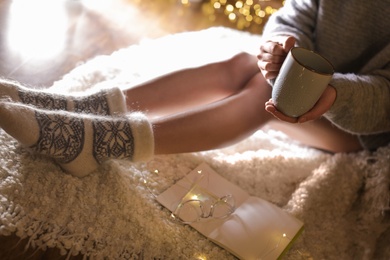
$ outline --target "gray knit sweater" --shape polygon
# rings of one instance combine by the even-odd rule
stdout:
[[[330,84],[337,89],[337,97],[333,106],[324,116],[341,129],[359,136],[366,149],[373,149],[390,143],[390,0],[371,1],[363,0],[287,0],[284,6],[270,18],[263,32],[263,37],[267,38],[273,35],[291,35],[297,38],[297,45],[314,50],[326,57],[334,66],[336,72]]]

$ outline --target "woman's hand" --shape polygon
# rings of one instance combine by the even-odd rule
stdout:
[[[280,120],[291,123],[302,123],[313,120],[318,119],[326,112],[330,109],[334,102],[336,98],[337,93],[335,88],[330,85],[328,85],[320,98],[311,110],[297,118],[291,117],[285,115],[281,112],[277,110],[271,99],[265,103],[265,109],[275,117]]]
[[[274,79],[278,74],[283,62],[285,59],[289,51],[295,44],[295,38],[291,36],[277,36],[263,42],[260,47],[260,51],[257,56],[258,60],[258,66],[265,79]]]

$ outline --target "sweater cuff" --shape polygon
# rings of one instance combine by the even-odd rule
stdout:
[[[143,161],[147,161],[151,160],[154,154],[154,136],[152,126],[146,115],[140,112],[134,112],[126,116],[130,122],[132,132],[134,140],[134,148],[133,161],[136,162]]]
[[[350,89],[346,84],[345,76],[339,73],[335,73],[332,78],[329,84],[335,88],[337,93],[336,98],[332,106],[324,115],[327,119],[331,121],[333,124],[346,131],[352,133],[351,129],[345,126],[354,126],[354,116],[351,109],[349,109],[349,102],[352,97],[350,91],[347,91]]]
[[[344,90],[341,86],[343,85],[342,82],[344,81],[342,77],[337,73],[335,73],[332,78],[329,84],[330,85],[336,89],[336,94],[337,92],[336,98],[332,106],[326,114],[329,115],[338,114],[339,110],[341,110],[344,104],[342,103],[346,100],[348,100],[349,99],[345,99],[346,94]]]

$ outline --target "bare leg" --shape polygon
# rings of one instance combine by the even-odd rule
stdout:
[[[266,82],[260,73],[257,73],[239,93],[213,103],[198,107],[193,110],[165,117],[155,119],[152,123],[154,125],[155,143],[155,154],[164,154],[190,152],[206,150],[218,148],[226,146],[243,139],[253,133],[270,120],[272,116],[264,109],[265,102],[270,98],[271,92],[271,88]]]
[[[247,54],[240,54],[227,61],[212,64],[193,69],[180,71],[128,90],[126,104],[130,110],[135,109],[157,114],[162,111],[162,116],[152,119],[155,144],[155,154],[167,154],[199,151],[219,148],[230,145],[247,137],[266,124],[274,121],[272,116],[264,110],[264,103],[271,97],[271,88],[258,70],[256,58]],[[279,122],[274,126],[306,144],[315,147],[335,152],[347,152],[356,151],[361,149],[356,137],[350,135],[334,127],[327,120],[319,120],[315,122],[299,125],[295,125]],[[17,106],[8,102],[3,104],[3,112],[15,115],[10,107]],[[25,136],[21,135],[19,139],[24,141]],[[90,116],[95,120],[99,121],[98,117]],[[3,128],[9,124],[4,121]],[[69,114],[69,120],[75,119]]]
[[[245,85],[259,70],[257,66],[257,58],[246,53],[241,53],[226,61],[210,64],[196,68],[187,69],[172,73],[129,89],[125,93],[127,100],[128,111],[135,110],[145,111],[150,117],[155,116],[161,116],[180,112],[217,101],[240,91]]]
[[[343,152],[356,152],[362,149],[357,137],[347,133],[337,128],[325,119],[323,119],[303,124],[292,124],[275,120],[264,108],[264,104],[270,97],[271,88],[266,85],[259,72],[242,92],[225,99],[190,111],[154,120],[155,148],[155,154],[164,154],[190,152],[207,150],[219,148],[231,145],[249,136],[266,124],[277,130],[284,132],[289,136],[305,145],[334,153]]]
[[[271,96],[271,88],[258,70],[256,58],[247,54],[240,54],[227,61],[212,64],[193,69],[182,70],[130,89],[126,91],[127,97],[126,104],[129,110],[143,110],[151,119],[140,113],[133,113],[125,117],[112,117],[81,114],[70,112],[37,109],[32,106],[18,103],[21,88],[12,88],[0,83],[0,121],[0,126],[20,142],[35,152],[51,157],[70,173],[76,176],[84,176],[98,167],[100,162],[109,159],[124,159],[143,160],[155,154],[167,154],[193,152],[221,148],[242,140],[267,124],[271,125],[307,145],[333,152],[353,152],[362,149],[357,138],[334,127],[326,120],[322,119],[317,121],[298,125],[275,121],[271,114],[265,111],[265,103]],[[28,92],[28,97],[33,100],[56,102],[69,97],[43,96],[40,92]],[[91,102],[84,103],[80,106],[95,108],[95,104],[101,104],[100,98],[92,98]],[[118,90],[111,103],[115,105],[120,100],[125,104],[122,93]],[[79,98],[67,102],[72,105],[80,102]],[[10,96],[12,101],[6,101],[3,96]],[[107,101],[111,95],[103,95]],[[90,101],[89,96],[82,101]],[[66,141],[56,142],[61,139]]]
[[[301,124],[290,124],[283,122],[274,120],[269,123],[269,126],[274,129],[280,130],[288,135],[292,138],[306,145],[331,152],[335,153],[342,152],[356,152],[363,149],[357,137],[342,130],[333,125],[329,121],[324,118],[318,120]]]

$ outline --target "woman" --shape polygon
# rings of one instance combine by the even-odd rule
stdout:
[[[390,142],[390,75],[389,60],[390,54],[388,25],[390,21],[388,15],[389,1],[316,1],[290,0],[267,22],[258,58],[245,53],[239,54],[229,60],[173,73],[127,90],[124,95],[116,88],[81,98],[54,95],[31,90],[6,80],[0,83],[0,95],[3,99],[0,104],[0,126],[22,144],[33,151],[53,158],[68,172],[79,177],[87,175],[107,159],[149,160],[154,154],[184,153],[219,148],[235,143],[250,135],[267,123],[308,145],[332,152],[354,152],[365,148],[374,149]],[[313,109],[298,118],[290,118],[277,111],[270,98],[272,81],[276,76],[288,52],[294,45],[309,48],[320,53],[333,63],[336,71],[335,76]]]

